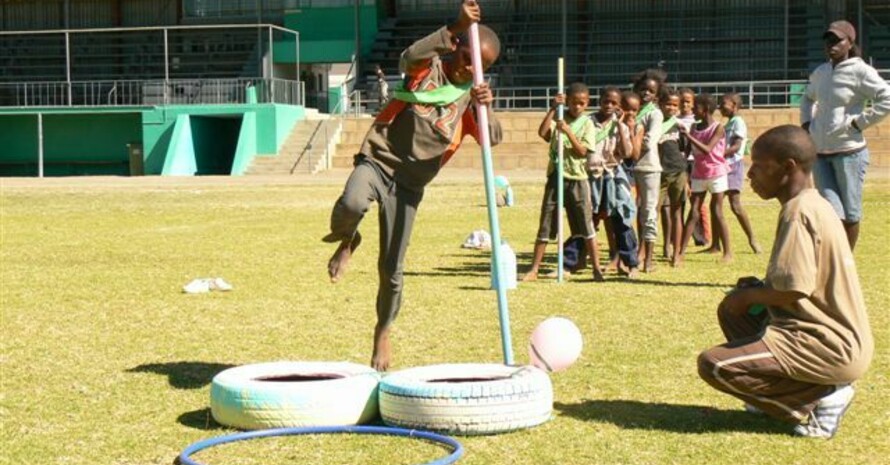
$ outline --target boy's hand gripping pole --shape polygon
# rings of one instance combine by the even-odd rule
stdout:
[[[476,112],[478,120],[479,139],[482,149],[482,157],[486,198],[492,242],[492,267],[496,288],[504,361],[505,365],[513,365],[513,360],[509,315],[506,291],[507,284],[505,278],[500,271],[501,255],[501,240],[496,202],[493,169],[491,157],[491,146],[487,105],[476,103]],[[478,23],[473,23],[469,29],[470,44],[472,53],[473,75],[474,86],[481,85],[484,81],[478,27]]]
[[[563,267],[564,259],[563,217],[564,195],[564,135],[562,131],[557,128],[557,161],[556,165],[557,179],[557,208],[556,212],[558,252],[557,263],[557,282],[562,283],[564,279],[564,269]],[[564,57],[558,58],[558,92],[564,95]],[[557,121],[560,122],[564,120],[564,103],[557,106]]]

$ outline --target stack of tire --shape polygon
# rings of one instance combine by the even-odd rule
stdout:
[[[211,412],[216,421],[225,425],[247,430],[283,427],[338,426],[362,424],[373,420],[379,414],[387,425],[462,435],[494,434],[532,427],[548,421],[552,415],[553,393],[549,376],[543,371],[532,366],[510,366],[495,364],[457,364],[435,365],[402,370],[380,379],[380,374],[370,368],[352,363],[304,362],[273,362],[230,368],[214,377],[211,389]]]

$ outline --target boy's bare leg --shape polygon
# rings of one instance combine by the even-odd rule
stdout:
[[[532,267],[527,274],[522,277],[522,282],[529,282],[536,281],[538,277],[539,268],[542,263],[547,244],[547,242],[540,241],[536,241],[533,254],[534,254]]]
[[[594,281],[601,282],[605,280],[599,263],[600,259],[596,238],[589,238],[585,240],[588,255],[592,264],[593,271],[592,272]]]
[[[617,271],[620,263],[617,245],[617,241],[614,232],[610,219],[607,216],[604,222],[605,229],[604,227],[608,242],[610,260],[606,268],[607,271]]]
[[[655,271],[655,267],[653,259],[653,253],[655,245],[655,241],[645,241],[642,243],[643,257],[643,272],[650,273]]]
[[[670,211],[672,227],[670,233],[670,238],[672,245],[671,262],[673,267],[674,257],[678,256],[676,252],[680,250],[683,237],[684,228],[682,210],[682,204],[675,207],[676,206],[671,205]]]
[[[722,243],[723,255],[720,262],[726,263],[731,262],[733,258],[730,243],[729,232],[723,212],[723,193],[718,193],[716,194],[712,194],[711,205],[711,213],[712,217],[715,221],[715,225],[720,229],[719,234],[721,245]],[[714,237],[716,243],[716,234]]]
[[[357,230],[354,236],[351,240],[343,240],[339,245],[330,259],[328,265],[328,271],[331,282],[334,283],[338,282],[344,275],[348,264],[354,251],[361,243],[361,235]]]
[[[847,236],[851,251],[853,251],[858,240],[859,233],[860,229],[860,222],[848,222],[844,221],[843,224]]]
[[[693,193],[691,199],[691,207],[685,224],[683,229],[683,233],[679,247],[675,249],[672,261],[672,266],[677,267],[682,267],[684,256],[688,242],[692,235],[696,224],[701,219],[700,212],[700,208],[705,194],[699,193]]]
[[[389,367],[391,359],[391,346],[389,338],[390,327],[381,327],[377,325],[374,332],[374,344],[371,362],[371,367],[378,371],[383,372],[387,371]]]
[[[673,219],[671,215],[671,204],[667,205],[663,205],[660,212],[663,241],[663,258],[669,258],[672,254],[672,237],[671,233],[673,225]]]
[[[749,245],[755,254],[760,254],[762,250],[754,235],[749,219],[741,203],[739,191],[728,191],[729,202],[732,211],[738,220],[748,239]]]

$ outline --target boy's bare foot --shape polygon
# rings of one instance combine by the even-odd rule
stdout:
[[[616,257],[610,260],[605,269],[605,271],[620,271],[620,262],[618,257],[616,255]]]
[[[643,272],[646,273],[652,273],[655,271],[656,267],[654,261],[650,258],[645,259],[643,266]]]
[[[391,346],[389,338],[389,328],[383,328],[375,327],[374,341],[374,345],[371,363],[371,367],[378,371],[383,372],[388,370],[391,360]]]
[[[749,241],[749,244],[755,254],[760,254],[762,253],[762,249],[758,242],[753,239]]]
[[[596,282],[604,282],[605,280],[603,273],[600,271],[598,267],[595,267],[593,271],[593,280]]]
[[[671,266],[675,268],[682,268],[683,266],[683,262],[684,258],[683,255],[676,255],[673,259],[671,263]]]
[[[731,254],[725,254],[721,257],[720,262],[720,263],[727,264],[732,262],[733,260],[733,255]]]
[[[663,258],[668,258],[669,260],[673,254],[673,249],[672,245],[669,244],[664,246],[663,251]]]
[[[633,267],[628,270],[627,274],[627,278],[630,279],[637,279],[639,276],[639,270],[637,267]]]
[[[357,232],[351,241],[342,240],[330,259],[328,265],[328,271],[331,282],[334,283],[338,282],[344,275],[352,254],[361,243],[361,234]]]
[[[537,280],[538,276],[538,272],[535,270],[533,270],[524,275],[521,279],[522,282],[533,282]]]

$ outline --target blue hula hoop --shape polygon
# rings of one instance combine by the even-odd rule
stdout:
[[[178,458],[181,465],[204,465],[191,459],[190,456],[198,452],[218,445],[259,438],[296,435],[321,434],[351,434],[384,435],[423,439],[452,448],[451,452],[448,456],[420,465],[448,465],[454,463],[462,457],[464,449],[460,443],[453,438],[426,431],[400,428],[369,426],[334,426],[332,427],[306,427],[269,429],[238,433],[208,439],[197,442],[185,448]]]

